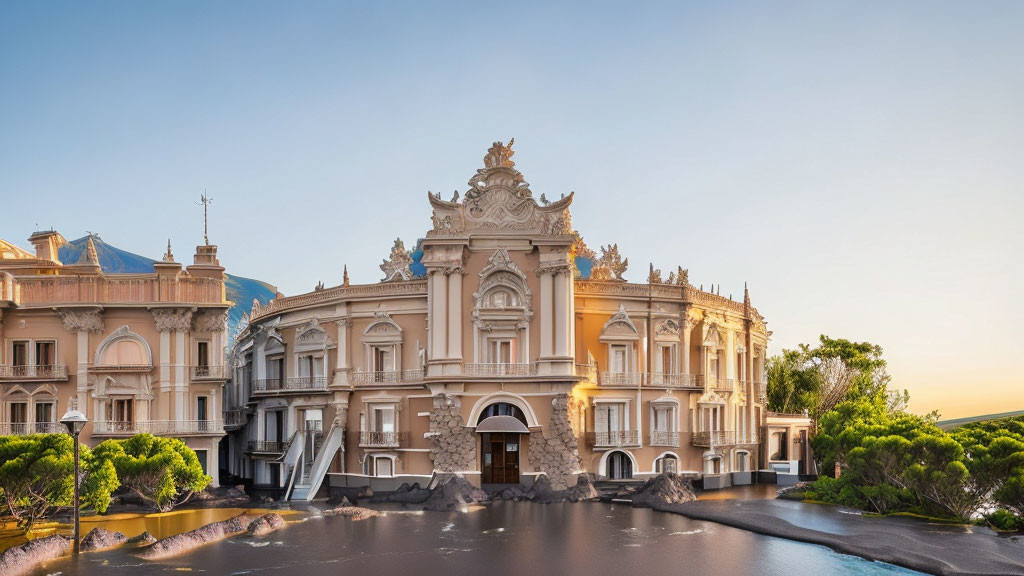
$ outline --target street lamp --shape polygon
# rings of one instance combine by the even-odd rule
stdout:
[[[79,445],[78,438],[88,420],[82,412],[72,409],[66,412],[59,421],[66,426],[69,434],[73,437],[74,451],[74,547],[73,549],[76,554],[80,552],[80,505],[79,501],[80,493],[80,476],[79,453]]]

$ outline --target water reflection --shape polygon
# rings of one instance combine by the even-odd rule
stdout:
[[[236,537],[163,562],[143,563],[124,549],[84,555],[78,560],[66,559],[52,563],[46,571],[72,575],[101,574],[116,576],[165,574],[183,570],[203,571],[212,574],[298,574],[304,576],[351,574],[400,575],[484,574],[488,576],[519,575],[669,574],[674,573],[760,574],[784,576],[834,574],[917,574],[907,570],[836,554],[826,548],[763,536],[707,522],[625,506],[593,503],[544,505],[500,503],[474,513],[393,514],[360,522],[338,517],[312,517],[263,538]]]

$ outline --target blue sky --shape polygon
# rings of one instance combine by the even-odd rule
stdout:
[[[774,350],[814,340],[819,333],[877,342],[886,349],[896,385],[911,389],[914,410],[940,409],[946,417],[1024,408],[1018,344],[1024,204],[1024,3],[1012,2],[580,3],[436,3],[180,2],[4,2],[0,10],[0,237],[22,244],[38,223],[76,239],[91,229],[116,246],[157,258],[170,237],[180,259],[202,238],[201,211],[195,202],[205,187],[213,198],[210,236],[232,273],[268,280],[290,294],[337,283],[347,262],[354,283],[379,280],[378,265],[397,235],[411,245],[430,225],[425,192],[463,190],[491,142],[516,137],[517,163],[537,195],[576,192],[573,221],[592,247],[616,241],[633,266],[627,276],[642,281],[649,261],[666,271],[682,264],[695,284],[721,283],[721,294],[741,297],[744,280],[773,332]]]

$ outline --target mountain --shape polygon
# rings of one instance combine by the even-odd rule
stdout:
[[[234,303],[229,310],[228,315],[229,335],[235,335],[240,318],[249,311],[255,298],[265,305],[277,292],[274,286],[259,280],[227,274],[226,285],[227,299]],[[152,273],[155,260],[126,251],[106,243],[98,236],[93,236],[93,242],[96,248],[102,270],[106,273]],[[70,242],[59,249],[59,259],[66,264],[73,264],[78,262],[84,252],[88,236]]]
[[[937,426],[941,429],[948,430],[970,423],[994,420],[1021,416],[1024,415],[1024,410],[1019,411],[982,415],[946,420],[937,422]]]

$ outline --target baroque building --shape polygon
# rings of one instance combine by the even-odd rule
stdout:
[[[574,485],[580,473],[599,479],[645,478],[665,470],[689,474],[712,486],[751,483],[752,471],[769,466],[760,444],[764,426],[766,325],[746,292],[741,302],[693,287],[682,267],[665,277],[651,266],[647,283],[629,283],[622,278],[629,264],[614,243],[592,251],[572,226],[573,193],[554,201],[535,196],[512,160],[512,145],[495,142],[463,192],[448,200],[428,192],[431,226],[411,250],[398,239],[381,267],[383,280],[369,285],[351,285],[346,274],[341,285],[254,305],[230,353],[231,377],[226,389],[227,466],[231,473],[292,499],[309,500],[329,486],[393,489],[404,482],[425,484],[437,473],[459,473],[477,484],[529,484],[544,473],[556,488]]]
[[[73,408],[84,412],[89,420],[80,439],[90,445],[143,432],[180,438],[198,454],[202,466],[218,481],[218,444],[223,436],[220,397],[226,374],[224,356],[227,341],[225,277],[217,257],[217,246],[206,244],[197,247],[193,264],[186,267],[175,261],[170,248],[149,274],[104,274],[91,234],[77,263],[62,263],[58,250],[68,242],[53,230],[34,233],[28,240],[35,246],[35,254],[0,239],[0,434],[64,433],[60,415]]]

